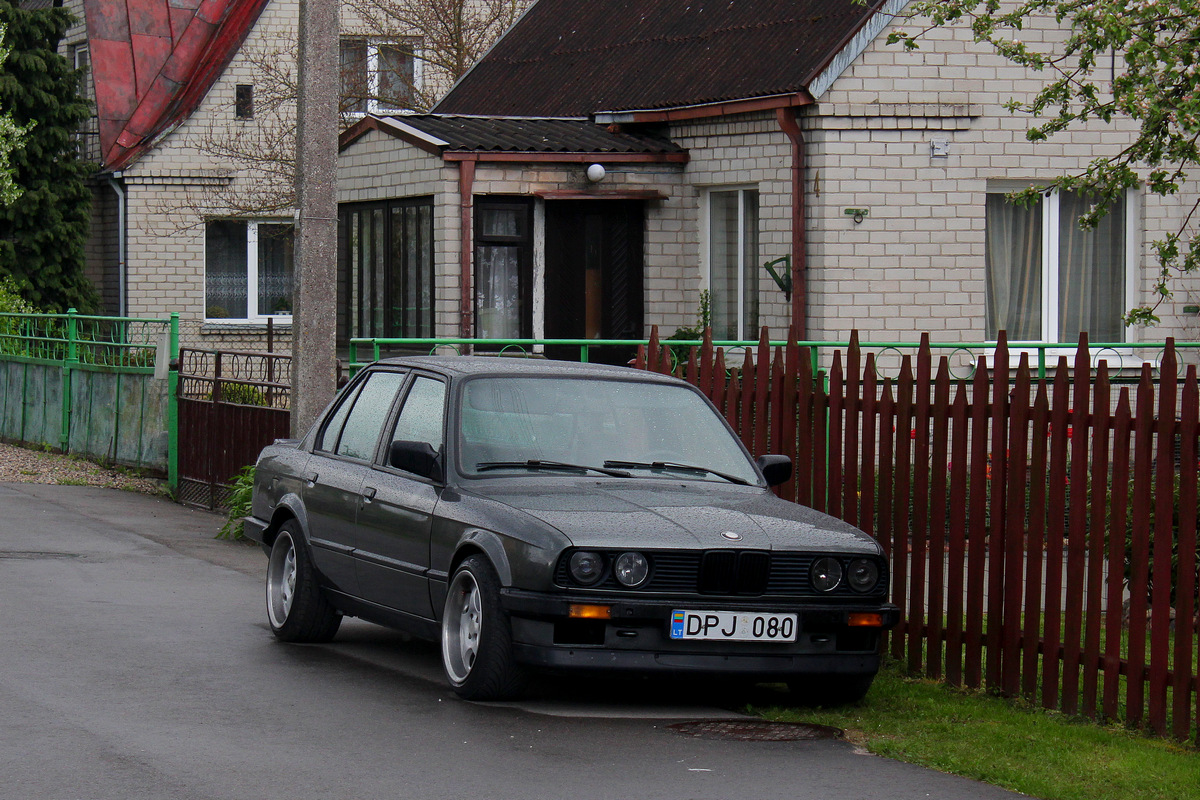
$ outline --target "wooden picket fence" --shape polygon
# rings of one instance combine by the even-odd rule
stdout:
[[[771,348],[765,329],[759,344],[734,365],[708,336],[682,360],[654,335],[639,351],[638,367],[677,374],[697,386],[717,405],[754,455],[773,452],[791,455],[796,470],[780,495],[851,522],[876,536],[890,556],[893,600],[905,614],[886,646],[911,672],[970,687],[984,687],[1070,714],[1107,719],[1200,743],[1200,681],[1197,677],[1197,433],[1200,402],[1195,365],[1182,368],[1172,341],[1158,359],[1131,374],[1094,363],[1085,338],[1071,361],[1065,355],[1040,379],[1024,353],[1010,351],[1002,335],[992,355],[977,355],[970,378],[952,377],[947,356],[935,358],[927,334],[894,374],[880,377],[875,354],[860,348],[857,336],[823,363],[799,344]]]

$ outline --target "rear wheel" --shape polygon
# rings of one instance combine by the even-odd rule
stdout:
[[[452,576],[442,618],[441,638],[444,672],[455,692],[466,700],[495,700],[510,697],[518,693],[523,683],[524,670],[513,660],[510,617],[500,606],[500,584],[494,569],[485,557],[477,554],[466,558]]]
[[[292,519],[282,525],[271,548],[266,580],[266,598],[269,622],[273,633],[280,640],[290,642],[326,642],[332,639],[340,626],[341,617],[325,597],[316,579],[315,572],[302,543],[298,524]]]
[[[791,679],[787,682],[794,701],[804,705],[831,707],[853,703],[862,700],[868,692],[875,676],[871,674],[814,674]]]

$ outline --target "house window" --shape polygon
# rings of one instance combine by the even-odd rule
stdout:
[[[757,338],[759,310],[758,269],[759,258],[758,237],[758,192],[754,189],[710,191],[708,195],[708,244],[709,288],[711,304],[711,322],[715,339],[744,340]]]
[[[342,113],[360,114],[409,109],[413,107],[419,75],[415,41],[401,42],[388,42],[362,37],[344,37],[340,40],[341,108]]]
[[[239,84],[235,88],[235,116],[240,119],[248,119],[253,117],[254,111],[254,100],[253,85]]]
[[[211,220],[206,225],[205,317],[210,320],[253,320],[273,316],[290,316],[292,312],[292,287],[294,240],[294,226],[290,223],[264,222],[237,220]]]
[[[356,337],[384,337],[425,338],[434,336],[434,298],[433,197],[419,197],[376,203],[344,204],[339,211],[339,284],[338,323],[339,341],[343,344]]]
[[[1008,202],[1001,192],[986,195],[986,336],[992,340],[1004,329],[1010,341],[1075,342],[1084,330],[1092,342],[1121,342],[1126,339],[1122,317],[1128,305],[1128,277],[1132,259],[1130,249],[1133,204],[1127,196],[1116,203],[1092,231],[1080,230],[1078,220],[1092,205],[1087,196],[1061,191],[1042,197],[1031,207]]]
[[[72,57],[72,61],[75,69],[86,69],[90,67],[90,54],[88,42],[71,45],[70,49]]]
[[[523,198],[489,198],[479,198],[475,205],[475,305],[476,337],[487,339],[531,338],[532,334],[532,202]]]

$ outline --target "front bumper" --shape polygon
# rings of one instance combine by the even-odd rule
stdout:
[[[694,597],[668,599],[563,595],[504,589],[501,602],[512,618],[514,656],[521,662],[542,667],[615,670],[646,672],[716,673],[782,679],[805,674],[870,674],[878,671],[880,633],[899,622],[899,608],[883,602],[821,603],[801,601],[735,600]],[[670,639],[669,632],[672,613],[680,609],[798,614],[799,624],[796,642],[736,642]],[[573,603],[610,606],[609,619],[574,619],[568,614]],[[849,623],[851,613],[879,613],[882,625],[877,627],[853,627]]]

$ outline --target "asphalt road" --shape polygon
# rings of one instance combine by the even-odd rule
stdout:
[[[459,701],[442,683],[435,648],[365,623],[347,621],[334,644],[313,647],[275,643],[264,621],[261,578],[267,559],[258,549],[212,540],[220,518],[147,496],[91,487],[0,484],[0,800],[211,800],[427,798],[648,798],[790,798],[941,798],[952,799],[1016,797],[992,787],[860,753],[842,741],[756,742],[698,739],[666,727],[679,720],[734,717],[711,703],[706,688],[675,683],[548,681],[533,698],[516,704],[476,704]]]

